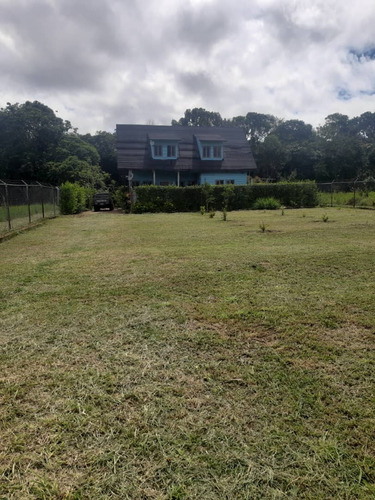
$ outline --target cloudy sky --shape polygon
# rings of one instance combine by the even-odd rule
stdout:
[[[104,130],[113,131],[117,123],[141,123],[170,124],[171,120],[180,118],[187,108],[202,107],[228,118],[252,111],[272,114],[285,119],[298,118],[314,125],[322,124],[327,115],[334,112],[357,116],[366,111],[375,112],[375,0],[26,0],[0,0],[0,108],[10,103],[38,100],[56,110],[61,118],[69,120],[82,133]]]

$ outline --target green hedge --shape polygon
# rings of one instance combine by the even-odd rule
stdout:
[[[92,198],[94,190],[90,188],[80,186],[78,183],[66,182],[60,186],[60,212],[65,215],[79,213],[86,209],[91,208],[92,202]]]
[[[284,182],[272,184],[259,184],[235,186],[231,185],[223,186],[214,186],[208,185],[187,187],[163,186],[141,186],[135,188],[136,196],[136,202],[133,206],[133,213],[156,212],[190,212],[199,211],[201,206],[205,206],[207,210],[221,210],[225,205],[230,210],[252,209],[257,199],[272,197],[278,200],[281,205],[294,208],[305,207],[315,207],[318,203],[317,188],[315,182]]]

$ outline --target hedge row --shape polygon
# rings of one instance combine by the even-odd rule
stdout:
[[[80,186],[78,183],[66,182],[60,186],[60,212],[65,215],[79,213],[86,209],[91,208],[93,194],[94,190],[90,188]]]
[[[133,213],[156,212],[190,212],[199,211],[201,206],[205,206],[206,210],[220,210],[225,206],[230,210],[253,209],[256,199],[272,197],[278,200],[283,206],[296,208],[317,206],[318,202],[317,186],[315,182],[284,182],[272,184],[259,184],[235,186],[231,185],[223,186],[216,186],[206,185],[189,187],[161,186],[141,186],[135,188],[136,196],[136,201],[133,206]]]

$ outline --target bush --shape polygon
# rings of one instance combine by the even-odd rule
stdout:
[[[275,198],[282,205],[286,207],[315,207],[318,203],[317,188],[315,182],[286,182],[271,184],[260,184],[233,186],[213,186],[209,185],[185,187],[165,186],[143,186],[135,188],[137,202],[133,206],[133,212],[137,213],[150,212],[199,212],[203,205],[207,212],[216,210],[220,211],[225,207],[227,211],[252,209],[257,199],[262,198]]]
[[[92,194],[90,188],[85,188],[76,183],[67,182],[62,184],[60,188],[60,212],[65,215],[78,213],[86,209],[89,205]]]
[[[130,211],[130,197],[129,193],[128,188],[124,186],[120,186],[114,193],[114,197],[115,205],[126,211]]]
[[[254,209],[258,209],[273,210],[279,209],[281,205],[279,201],[276,199],[272,197],[267,197],[269,198],[258,198],[255,202],[253,206]]]

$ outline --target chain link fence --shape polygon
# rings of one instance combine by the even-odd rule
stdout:
[[[55,217],[59,212],[59,188],[49,185],[44,185],[39,183],[29,184],[22,181],[4,181],[0,180],[0,235],[15,229],[19,229],[44,218]]]
[[[319,202],[321,206],[341,206],[339,207],[348,206],[356,208],[362,208],[375,209],[375,178],[363,181],[335,181],[324,183],[317,183],[319,194]]]

